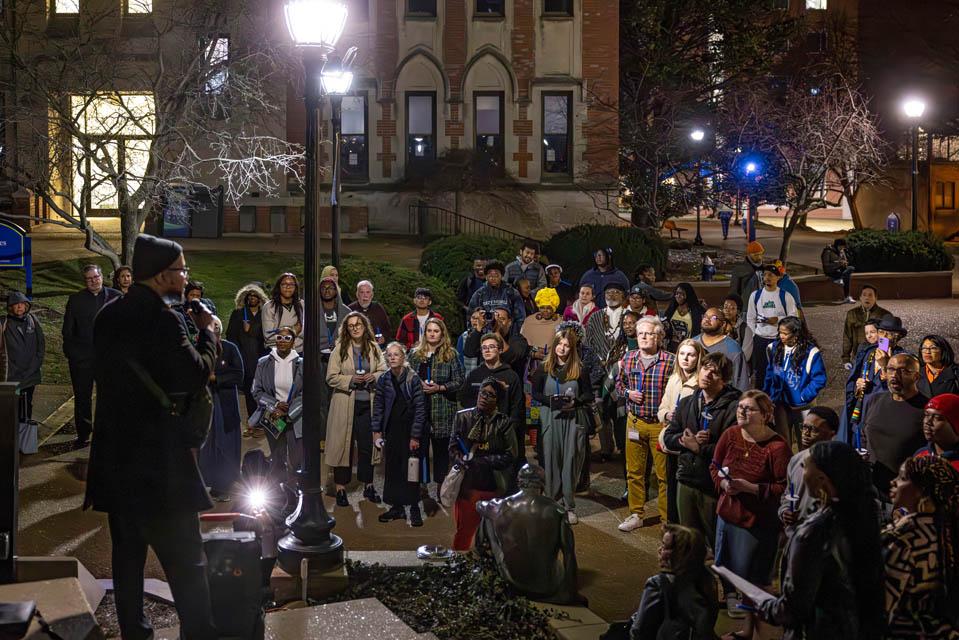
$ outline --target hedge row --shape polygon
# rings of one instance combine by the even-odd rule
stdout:
[[[506,264],[514,260],[519,250],[516,242],[492,237],[476,235],[457,235],[436,240],[428,244],[424,249],[421,257],[420,268],[423,273],[436,277],[455,290],[459,283],[471,270],[473,260],[478,257],[494,258]]]
[[[928,233],[912,231],[894,233],[882,230],[856,230],[848,234],[846,241],[853,254],[853,264],[858,271],[863,272],[879,271],[884,272],[933,271],[952,270],[954,263],[953,257],[947,252],[942,240]]]

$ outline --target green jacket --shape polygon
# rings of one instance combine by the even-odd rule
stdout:
[[[846,315],[843,334],[843,341],[842,358],[843,362],[853,362],[858,346],[865,341],[864,326],[867,320],[873,318],[881,318],[890,312],[877,304],[867,313],[861,304],[848,311]]]

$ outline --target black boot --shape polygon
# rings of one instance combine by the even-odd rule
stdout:
[[[423,522],[419,506],[418,505],[414,505],[410,507],[410,525],[413,527],[419,527],[423,526]]]
[[[374,486],[371,484],[366,486],[363,493],[363,497],[369,501],[375,504],[380,504],[382,500],[376,491]]]
[[[389,510],[379,516],[378,515],[378,520],[383,523],[387,523],[399,519],[405,519],[405,510],[403,506],[392,506]]]
[[[348,507],[349,503],[345,489],[341,489],[336,491],[336,505],[342,507]]]

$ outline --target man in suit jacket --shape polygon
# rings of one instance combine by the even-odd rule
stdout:
[[[62,328],[63,349],[68,361],[74,396],[74,422],[77,432],[76,446],[82,447],[88,444],[92,427],[92,399],[94,380],[94,351],[93,338],[95,317],[103,306],[121,295],[117,290],[104,286],[101,268],[95,264],[85,265],[82,271],[86,287],[68,297]]]
[[[195,347],[190,341],[183,323],[170,304],[182,300],[188,272],[180,246],[171,241],[141,234],[136,240],[133,266],[134,283],[126,295],[105,307],[96,318],[93,330],[94,371],[98,392],[96,419],[84,506],[108,513],[112,544],[112,571],[119,625],[123,639],[152,638],[152,627],[143,613],[143,574],[148,546],[153,548],[169,581],[184,638],[211,640],[217,637],[213,626],[205,560],[197,513],[212,506],[196,461],[196,452],[206,435],[163,408],[166,401],[173,401],[180,412],[188,411],[189,402],[204,392],[221,351],[213,327],[213,317],[204,306],[191,316],[199,331]]]

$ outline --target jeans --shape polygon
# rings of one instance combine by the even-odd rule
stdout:
[[[764,389],[766,370],[768,364],[767,351],[767,347],[775,341],[773,338],[766,338],[753,334],[752,361],[751,363],[754,376],[754,388],[760,390]]]
[[[148,547],[152,547],[163,569],[169,584],[180,621],[180,637],[192,640],[214,640],[217,636],[212,617],[209,588],[206,573],[206,559],[202,544],[197,513],[189,512],[178,513],[142,514],[110,513],[108,518],[112,544],[112,571],[118,620],[123,640],[143,640],[152,637],[152,626],[143,613],[143,579]]]
[[[666,455],[657,449],[658,435],[663,427],[659,422],[649,423],[632,414],[628,418],[627,427],[626,460],[628,500],[630,512],[643,518],[647,496],[647,489],[644,474],[648,458],[651,454],[658,483],[657,507],[663,524],[668,518],[667,506]]]
[[[844,298],[850,297],[850,291],[852,275],[856,268],[850,266],[843,269],[829,271],[826,275],[835,280],[840,280],[843,287],[843,294]]]
[[[433,479],[436,483],[438,492],[450,468],[449,445],[450,438],[442,436],[431,436],[430,440],[432,455],[432,461]]]
[[[779,528],[765,529],[757,526],[747,529],[724,521],[722,517],[717,517],[715,556],[715,565],[727,567],[731,571],[758,586],[770,585],[778,547]]]

